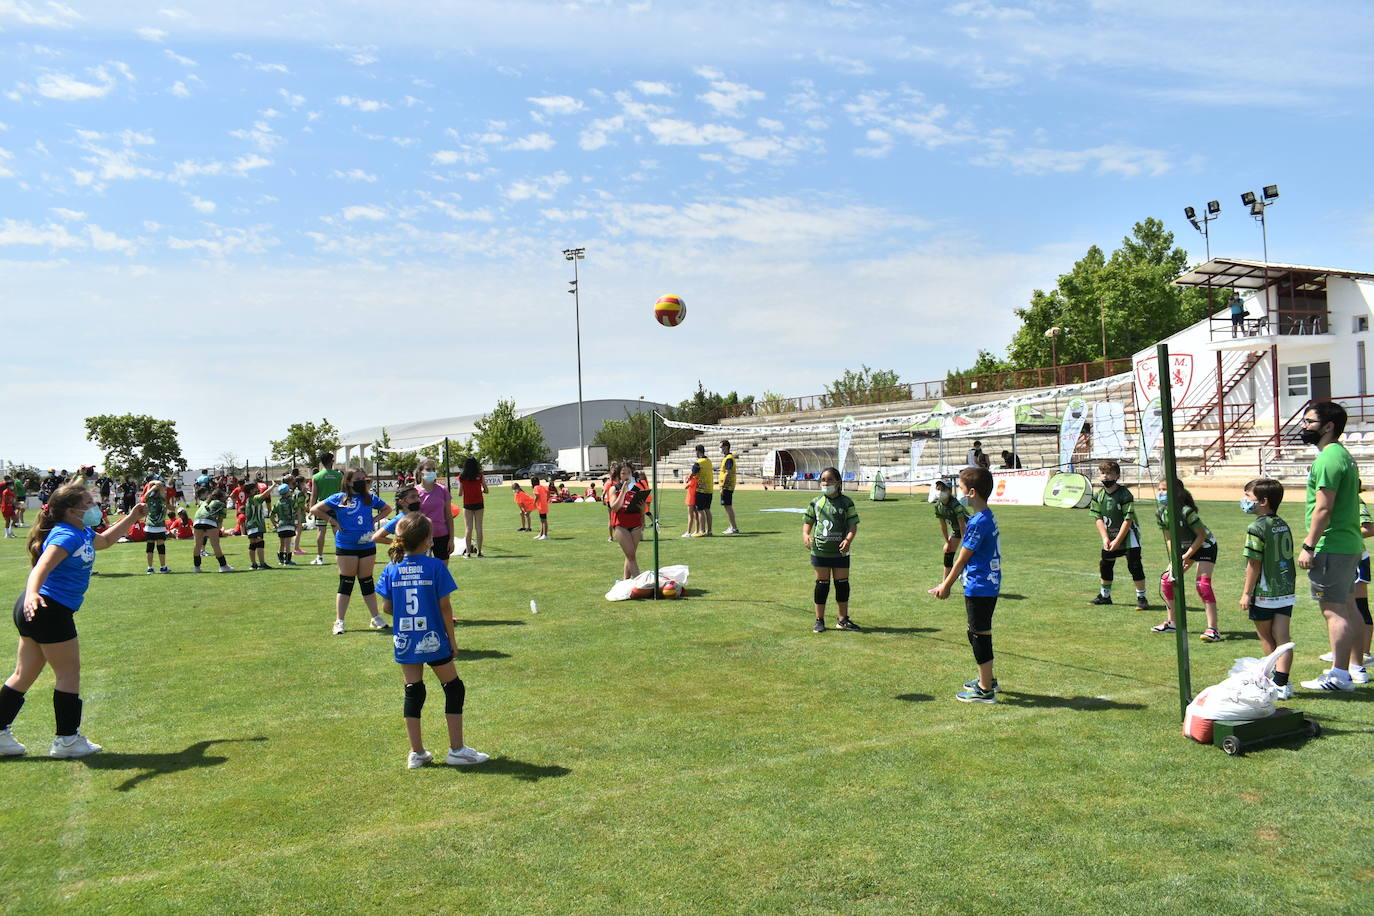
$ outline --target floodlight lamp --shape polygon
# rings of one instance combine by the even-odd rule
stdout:
[[[1247,207],[1252,206],[1256,200],[1256,195],[1252,192],[1247,191],[1242,194],[1241,197],[1242,204]]]
[[[1265,201],[1271,201],[1279,197],[1279,192],[1276,184],[1263,187],[1262,193]]]
[[[1257,217],[1263,217],[1264,211],[1264,204],[1258,201],[1254,201],[1250,206],[1250,215]]]
[[[1195,220],[1196,213],[1195,208],[1189,206],[1184,208],[1185,217],[1191,221]]]
[[[1221,206],[1218,200],[1213,200],[1208,202],[1207,206],[1207,210],[1210,215],[1218,215],[1221,211]]]
[[[1197,219],[1191,217],[1189,221],[1194,229],[1201,232],[1202,228]]]

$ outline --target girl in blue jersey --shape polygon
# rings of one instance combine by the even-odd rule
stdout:
[[[370,482],[365,471],[351,468],[344,474],[341,491],[312,506],[311,513],[326,524],[332,519],[337,526],[335,537],[336,558],[339,570],[339,583],[336,598],[336,619],[332,631],[336,636],[345,632],[344,619],[355,583],[360,586],[363,599],[371,615],[371,624],[374,629],[385,629],[386,623],[378,614],[373,573],[375,566],[376,545],[370,542],[376,523],[390,513],[390,507],[370,491]]]
[[[74,615],[84,603],[96,552],[117,543],[146,513],[146,505],[139,503],[118,523],[98,535],[91,529],[102,517],[90,492],[80,482],[59,487],[51,496],[27,542],[31,569],[23,595],[14,604],[13,619],[19,635],[16,669],[0,688],[0,755],[18,756],[27,750],[11,734],[10,727],[24,703],[25,695],[46,665],[51,665],[55,675],[53,702],[57,730],[48,755],[57,758],[85,757],[103,749],[80,734],[82,703],[79,693],[80,655]]]
[[[389,552],[391,562],[384,570],[376,587],[383,600],[383,610],[395,620],[393,640],[395,661],[401,665],[405,685],[403,714],[411,750],[408,759],[408,768],[416,769],[432,761],[433,755],[423,747],[420,718],[426,695],[423,674],[425,664],[432,668],[443,686],[450,747],[444,763],[455,766],[481,764],[490,756],[464,745],[462,714],[466,689],[454,666],[454,622],[450,596],[457,588],[445,562],[426,555],[432,547],[432,525],[423,514],[408,514],[399,521]]]
[[[413,484],[403,484],[396,497],[396,510],[397,514],[371,535],[372,543],[382,545],[390,545],[400,522],[407,517],[423,516],[419,491]]]

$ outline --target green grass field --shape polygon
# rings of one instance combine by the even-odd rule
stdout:
[[[1173,639],[1148,632],[1163,612],[1092,608],[1099,544],[1085,511],[999,510],[1006,584],[994,624],[1001,703],[982,707],[951,699],[973,670],[960,598],[941,603],[925,594],[941,574],[937,526],[922,499],[859,500],[862,522],[854,553],[852,615],[867,632],[812,634],[810,573],[796,515],[759,510],[805,504],[803,493],[738,493],[742,536],[682,541],[681,495],[670,492],[662,561],[691,566],[690,598],[675,602],[605,602],[619,563],[597,505],[554,505],[549,542],[516,533],[515,507],[498,495],[489,504],[487,560],[454,560],[468,743],[494,756],[485,767],[406,770],[399,669],[356,597],[346,636],[329,636],[337,573],[331,566],[192,577],[189,541],[171,545],[173,576],[144,576],[142,544],[103,551],[80,623],[87,734],[107,751],[84,761],[49,761],[51,674],[41,677],[13,729],[31,755],[4,761],[0,909],[16,912],[748,912],[1137,913],[1370,912],[1373,874],[1365,825],[1373,798],[1374,686],[1336,696],[1301,691],[1291,704],[1319,718],[1324,736],[1232,757],[1180,737]],[[1260,654],[1251,626],[1236,609],[1245,517],[1232,503],[1201,506],[1223,552],[1216,578],[1227,642],[1192,645],[1195,690],[1221,679],[1235,657]],[[1315,603],[1301,599],[1295,619],[1296,679],[1315,677],[1326,636]],[[0,584],[11,601],[27,575],[20,540],[0,541]],[[443,748],[442,695],[431,681],[425,738],[432,751]],[[1147,569],[1156,577],[1165,561],[1157,532],[1147,532]],[[230,562],[247,566],[245,539],[228,539]]]

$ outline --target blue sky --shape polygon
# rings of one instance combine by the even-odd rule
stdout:
[[[1006,344],[1032,288],[1046,288],[1093,242],[1111,249],[1138,219],[1158,216],[1199,261],[1203,243],[1182,218],[1182,206],[1222,200],[1213,253],[1258,257],[1260,234],[1237,201],[1242,191],[1277,182],[1283,195],[1269,217],[1270,255],[1277,261],[1374,268],[1369,167],[1373,21],[1363,3],[889,2],[432,2],[411,13],[379,0],[289,4],[0,0],[0,294],[8,329],[28,331],[0,384],[8,422],[0,457],[48,466],[96,460],[80,422],[92,413],[137,411],[177,420],[187,458],[200,465],[227,451],[257,458],[290,421],[327,416],[342,428],[485,411],[501,396],[536,405],[575,399],[576,380],[566,247],[581,246],[585,396],[678,400],[694,388],[809,395],[860,362],[924,381]],[[652,323],[652,301],[669,291],[687,298],[688,321],[672,331]]]

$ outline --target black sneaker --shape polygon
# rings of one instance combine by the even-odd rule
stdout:
[[[1140,610],[1150,610],[1150,605],[1148,599],[1142,596],[1143,597],[1137,597],[1135,607]]]
[[[860,631],[861,627],[848,618],[843,618],[838,621],[836,625],[836,629],[854,631]]]
[[[1091,605],[1099,606],[1112,605],[1114,601],[1109,597],[1100,594],[1087,603]]]
[[[980,689],[980,683],[977,677],[963,684],[964,688],[969,690],[976,689]],[[992,685],[991,690],[994,694],[1000,692],[1000,690],[997,679],[995,677],[992,681]]]
[[[813,628],[813,632],[818,633],[823,633],[827,630],[823,619],[817,619]]]

